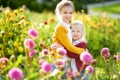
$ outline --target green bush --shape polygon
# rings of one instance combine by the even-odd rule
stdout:
[[[120,51],[120,47],[119,43],[120,45],[120,39],[119,41],[120,36],[120,32],[119,31],[120,27],[118,26],[120,26],[119,22],[120,20],[114,19],[110,17],[108,16],[110,15],[101,16],[103,17],[98,16],[94,17],[96,16],[92,17],[91,15],[91,17],[87,15],[88,16],[81,16],[86,18],[83,18],[84,23],[85,22],[87,34],[88,48],[92,54],[93,53],[96,57],[98,55],[103,47],[108,47],[110,50],[111,54],[114,54]],[[86,19],[90,18],[89,19],[89,20]]]

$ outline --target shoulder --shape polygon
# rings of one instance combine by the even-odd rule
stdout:
[[[87,44],[85,43],[87,42],[83,41],[79,43],[75,46],[86,49]]]
[[[58,24],[55,29],[57,31],[63,31],[67,32],[66,26],[65,28],[63,25]]]
[[[78,44],[86,44],[86,41],[82,41]]]
[[[82,45],[86,45],[88,44],[84,41],[82,41],[78,44]]]

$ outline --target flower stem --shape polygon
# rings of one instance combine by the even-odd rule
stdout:
[[[5,47],[6,47],[4,38],[3,37],[3,42],[2,53],[2,57],[5,57]]]
[[[110,80],[110,75],[109,66],[109,62],[104,58],[106,68],[107,76],[108,76],[108,80]]]
[[[83,63],[81,67],[79,72],[81,73],[85,65],[85,63]]]

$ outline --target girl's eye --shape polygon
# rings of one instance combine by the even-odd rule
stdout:
[[[74,32],[76,31],[71,31]]]
[[[70,12],[71,15],[73,12]]]
[[[79,32],[81,31],[76,31]]]
[[[67,14],[67,12],[64,12],[64,14]]]

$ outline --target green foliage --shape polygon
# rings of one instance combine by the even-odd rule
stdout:
[[[2,53],[2,56],[8,56],[13,54],[17,55],[23,52],[23,47],[22,49],[24,39],[26,36],[26,31],[24,30],[27,30],[30,23],[27,19],[27,15],[26,17],[23,11],[23,9],[17,9],[19,10],[10,11],[12,10],[7,10],[1,13],[0,16],[1,16],[0,23],[0,27],[1,25],[0,30],[0,46],[1,44],[0,49],[1,49],[0,53]]]
[[[118,38],[120,37],[119,26],[120,26],[119,21],[119,20],[108,18],[110,17],[106,17],[106,19],[104,18],[93,18],[94,21],[96,21],[91,24],[87,26],[87,33],[88,49],[89,49],[94,52],[90,52],[96,55],[97,57],[97,55],[103,47],[108,47],[110,50],[111,54],[114,54],[120,51],[119,45],[118,45],[120,41]]]
[[[109,59],[101,59],[103,58],[99,56],[98,58],[97,56],[97,61],[98,61],[96,66],[94,66],[95,70],[96,71],[92,74],[94,75],[91,75],[91,80],[93,79],[98,80],[115,80],[115,79],[119,80],[120,78],[119,73],[119,69],[120,69],[118,65],[120,64],[116,62],[119,62],[119,60],[114,59],[113,55],[112,57],[111,55]]]
[[[105,6],[107,5],[105,5],[101,7],[97,7],[92,9],[92,10],[97,11],[110,13],[120,14],[120,10],[119,12],[120,7],[120,3],[117,4],[109,5]]]

